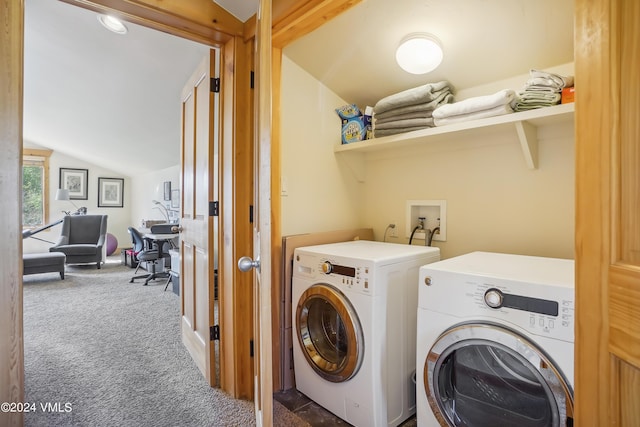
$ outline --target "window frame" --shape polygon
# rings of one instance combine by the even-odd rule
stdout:
[[[49,223],[49,210],[50,188],[50,175],[49,171],[50,167],[50,157],[53,151],[46,149],[24,148],[22,156],[21,174],[26,163],[35,164],[42,164],[43,168],[43,223],[41,227]],[[26,226],[22,222],[22,229],[34,229],[41,226]],[[21,181],[20,180],[22,186],[22,179]]]

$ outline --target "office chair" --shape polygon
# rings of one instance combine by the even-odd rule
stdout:
[[[144,278],[145,280],[144,285],[148,285],[149,281],[162,277],[163,278],[168,277],[168,273],[156,271],[158,261],[162,258],[159,254],[158,250],[153,248],[152,242],[148,239],[145,239],[137,229],[133,227],[128,227],[128,231],[132,238],[134,258],[139,262],[134,272],[134,276],[130,279],[130,283],[134,283],[134,280]],[[152,270],[146,274],[140,275],[135,275],[140,267],[142,261],[148,265],[151,264]]]

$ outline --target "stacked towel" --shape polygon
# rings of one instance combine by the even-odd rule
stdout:
[[[380,100],[374,107],[374,136],[378,137],[391,135],[433,127],[434,122],[432,114],[437,107],[453,101],[453,90],[449,83],[445,81],[431,83],[391,95]]]
[[[565,76],[532,69],[530,72],[530,76],[526,83],[524,88],[519,94],[520,99],[514,107],[515,111],[524,111],[559,104],[561,100],[561,91],[566,87],[572,87],[574,83],[573,76]]]
[[[517,100],[517,95],[514,90],[508,89],[504,89],[494,94],[469,98],[465,100],[451,104],[442,105],[435,109],[432,115],[436,126],[440,126],[467,121],[475,119],[490,117],[506,114],[513,112],[513,105]]]

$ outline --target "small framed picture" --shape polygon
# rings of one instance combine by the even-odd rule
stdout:
[[[123,207],[123,199],[124,179],[120,178],[112,178],[98,177],[98,207]]]
[[[167,201],[171,200],[171,181],[165,181],[164,184],[164,200]]]
[[[59,188],[69,190],[69,198],[73,200],[87,200],[88,198],[87,184],[88,180],[88,169],[60,168],[59,177]]]
[[[176,189],[177,190],[172,190],[171,195],[171,208],[179,208],[180,206],[180,190]]]

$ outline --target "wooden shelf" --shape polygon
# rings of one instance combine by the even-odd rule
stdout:
[[[499,131],[514,132],[521,146],[527,166],[531,169],[536,169],[538,162],[538,150],[537,127],[573,121],[575,104],[573,103],[559,105],[476,120],[460,123],[414,131],[406,133],[335,146],[334,153],[364,153],[382,150],[397,150],[405,147],[423,144],[427,144],[431,141],[447,139],[458,139],[468,137],[482,129],[489,129],[493,131]]]

